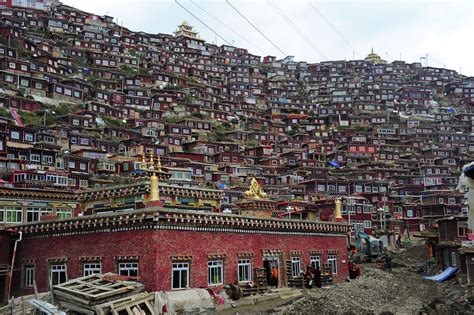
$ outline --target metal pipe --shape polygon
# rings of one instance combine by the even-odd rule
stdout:
[[[20,230],[19,234],[19,238],[16,240],[15,241],[12,258],[11,265],[9,269],[8,280],[8,287],[6,296],[7,300],[7,302],[10,298],[12,281],[13,271],[16,255],[17,246],[20,241],[22,241],[22,233]]]

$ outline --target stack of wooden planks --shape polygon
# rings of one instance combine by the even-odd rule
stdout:
[[[64,309],[82,314],[98,314],[102,315],[111,314],[145,314],[156,315],[153,308],[154,296],[152,293],[143,292],[145,287],[138,282],[121,280],[121,277],[112,274],[98,275],[94,274],[66,282],[53,287],[53,294],[54,302],[60,305]]]

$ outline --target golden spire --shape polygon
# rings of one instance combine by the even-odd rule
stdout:
[[[162,169],[161,161],[160,156],[158,153],[157,158],[157,162],[156,169],[159,171],[163,170]]]
[[[153,150],[151,150],[150,153],[150,159],[149,163],[150,161],[149,166],[150,164],[149,168],[152,170],[154,170],[155,169],[154,156]]]
[[[337,198],[335,202],[335,208],[334,219],[337,220],[341,220],[343,219],[342,214],[342,202],[340,198]]]
[[[145,154],[146,153],[142,154],[142,160],[140,165],[140,169],[144,170],[148,168],[147,167],[145,159]]]
[[[244,195],[244,197],[252,199],[262,199],[267,197],[267,195],[260,186],[255,178],[252,178],[251,181],[250,185],[249,190],[245,191],[243,195]]]
[[[150,201],[159,201],[159,190],[158,177],[157,177],[155,172],[152,172],[152,174],[150,178]]]

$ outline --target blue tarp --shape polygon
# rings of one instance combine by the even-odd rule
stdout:
[[[440,273],[436,275],[430,276],[425,276],[423,277],[424,279],[433,281],[442,282],[448,279],[458,271],[458,269],[459,268],[450,266],[444,270]]]
[[[447,113],[456,113],[455,109],[450,107],[447,109]]]
[[[328,163],[332,166],[339,168],[341,167],[339,164],[334,161],[328,161]]]

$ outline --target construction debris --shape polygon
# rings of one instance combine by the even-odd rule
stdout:
[[[53,295],[54,301],[64,309],[77,312],[83,314],[115,314],[124,309],[129,314],[134,314],[132,310],[136,309],[140,312],[143,311],[147,314],[154,314],[153,307],[153,295],[144,292],[144,285],[134,281],[123,281],[123,277],[119,277],[113,274],[100,275],[94,274],[66,282],[53,287]]]
[[[0,308],[0,314],[10,315],[14,315],[33,314],[36,308],[36,307],[30,303],[35,300],[38,301],[51,302],[51,294],[48,292],[44,293],[39,293],[38,296],[34,295],[29,295],[9,300],[11,301],[8,304]]]

